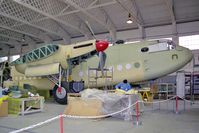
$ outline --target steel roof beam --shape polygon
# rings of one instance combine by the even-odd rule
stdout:
[[[140,22],[140,26],[144,24],[144,21],[142,15],[141,16],[140,9],[139,9],[135,0],[131,0],[134,9],[137,15],[138,14],[138,16],[135,16],[137,19],[139,19]],[[138,17],[140,17],[138,18]],[[140,19],[139,19],[140,18]]]
[[[1,51],[3,52],[0,52],[0,55],[3,56],[9,56],[10,54],[10,47],[13,47],[13,43],[12,45],[8,43],[3,43],[5,42],[0,41],[0,45],[2,49]],[[3,46],[2,47],[2,45],[3,45]]]
[[[164,0],[164,2],[165,2],[170,15],[172,23],[172,35],[173,33],[172,39],[175,43],[176,44],[178,45],[179,43],[179,39],[177,29],[176,19],[174,11],[173,0]]]
[[[1,14],[3,16],[14,20],[28,25],[33,27],[47,32],[55,35],[63,38],[64,37],[66,36],[62,35],[61,35],[56,32],[49,30],[43,27],[39,26],[35,24],[33,24],[25,20],[23,20],[9,14],[2,12],[0,12],[0,16]]]
[[[103,11],[99,9],[100,14],[97,14],[100,16],[95,16],[87,11],[87,10],[74,2],[70,0],[64,0],[64,2],[70,5],[76,9],[79,10],[86,15],[97,22],[98,23],[104,26],[105,26],[106,29],[109,30],[110,33],[116,34],[116,29],[113,23],[108,15]],[[114,37],[113,35],[112,37]]]
[[[105,6],[114,5],[112,4],[117,4],[117,2],[116,1],[112,1],[110,2],[109,2],[101,4],[94,5],[90,7],[85,8],[84,10],[87,10],[85,11],[89,10],[101,7]],[[68,6],[60,12],[57,16],[56,14],[55,17],[62,17],[63,16],[72,14],[80,12],[81,11],[77,9],[75,10],[64,13],[64,11],[63,10],[66,10],[69,6],[70,8],[70,5]],[[48,19],[48,17],[44,17],[38,20],[39,21],[40,21]],[[21,24],[17,25],[15,26],[18,26],[23,25]],[[127,0],[123,0],[125,1]]]
[[[19,30],[15,29],[14,27],[10,28],[11,27],[5,26],[0,24],[0,27],[5,29],[19,33],[27,35],[32,37],[37,38],[41,40],[44,40],[45,42],[44,38],[40,37],[42,36],[41,33],[38,35],[30,34],[30,33]]]
[[[22,41],[20,40],[22,39],[13,37],[3,34],[0,33],[0,36],[3,37],[15,40],[20,41]]]
[[[66,6],[58,15],[62,15],[68,8],[69,10],[70,5]]]
[[[9,44],[15,44],[19,45],[24,42],[19,42],[16,40],[12,39],[8,39],[6,40],[0,40],[0,42],[3,42]]]
[[[138,14],[138,16],[133,16],[135,17],[139,20],[139,24],[138,25],[141,35],[141,39],[145,39],[146,38],[146,34],[145,29],[143,25],[144,25],[144,21],[142,16],[140,12],[140,9],[139,9],[135,0],[131,0],[133,7],[134,11],[135,9],[136,14]]]
[[[175,14],[174,15],[173,4],[173,0],[164,0],[164,1],[166,4],[168,10],[171,17],[172,23],[176,23]]]
[[[13,45],[14,44],[8,43],[8,42],[0,41],[0,46],[2,46],[1,48],[3,48],[3,49],[6,48],[6,49],[9,49],[11,45]],[[9,52],[4,50],[4,49],[3,52]],[[3,46],[2,45],[3,45]]]
[[[113,1],[109,2],[101,4],[97,4],[92,6],[89,6],[85,8],[83,9],[87,11],[88,10],[89,10],[101,7],[112,5],[118,3],[116,1]],[[75,13],[82,11],[78,9],[75,10],[71,11],[58,15],[57,16],[67,15]],[[123,0],[125,1],[127,0]]]
[[[139,27],[143,27],[143,23],[137,16],[136,14],[135,16],[135,13],[131,11],[131,10],[127,8],[123,5],[123,1],[117,0],[116,0],[121,7],[129,13],[130,13],[133,19],[136,23],[138,26]],[[134,8],[135,8],[135,7],[134,6]]]
[[[124,2],[120,0],[116,0],[121,7],[129,13],[130,13],[132,18],[133,18],[133,20],[137,25],[139,29],[141,37],[141,39],[145,39],[146,37],[145,29],[144,26],[144,22],[140,12],[139,8],[138,8],[135,0],[130,0],[131,4],[132,2],[132,8],[135,10],[133,11],[129,8],[124,5],[123,3]],[[134,13],[135,11],[136,13],[136,14]],[[137,14],[139,15],[136,15]]]
[[[10,52],[11,48],[14,48],[15,51],[19,51],[19,50],[21,47],[21,45],[17,42],[14,40],[9,40],[8,42],[2,41],[0,41],[0,46],[3,45],[2,48],[3,52],[0,53],[6,56],[8,56],[12,54],[10,53],[11,51]]]
[[[26,36],[27,35],[23,34],[13,31],[5,29],[2,29],[0,32],[1,33],[0,36],[15,40],[19,41],[20,42],[24,41],[23,40]]]
[[[87,30],[83,29],[88,27],[85,26],[84,28],[77,26],[74,25],[66,22],[63,20],[59,19],[54,16],[39,9],[31,5],[26,3],[23,1],[23,2],[19,0],[14,0],[15,2],[25,7],[34,11],[47,17],[66,26],[70,27],[81,33],[86,36],[90,36],[91,34],[89,33],[89,29]],[[61,32],[65,32],[65,36],[68,37],[65,39],[69,39],[70,37],[70,35],[66,32],[64,30]],[[66,10],[68,8],[67,6]]]
[[[3,0],[0,0],[0,6],[2,4]]]
[[[13,45],[13,43],[4,41],[0,41],[1,44],[6,44]]]
[[[91,7],[99,1],[100,0],[94,0],[91,4],[90,3],[88,7]]]

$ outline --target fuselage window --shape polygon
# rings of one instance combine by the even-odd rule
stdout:
[[[147,47],[145,47],[141,49],[141,52],[148,52],[149,48]]]

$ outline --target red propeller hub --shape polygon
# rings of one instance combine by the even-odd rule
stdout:
[[[96,48],[97,52],[103,52],[106,48],[107,50],[107,48],[109,44],[107,41],[97,40],[96,43]]]

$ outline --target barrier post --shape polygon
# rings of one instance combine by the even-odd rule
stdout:
[[[139,120],[139,114],[140,116],[139,111],[139,102],[137,97],[136,102],[135,108],[136,110],[136,121],[132,122],[135,123],[133,124],[137,126],[142,124]]]
[[[160,109],[160,98],[161,94],[157,94],[159,95],[159,101],[158,103],[159,107],[159,111]]]
[[[175,102],[174,104],[175,100],[175,96],[172,100],[173,100],[173,112],[175,112]]]
[[[153,110],[153,101],[152,103],[152,112]]]
[[[169,111],[168,98],[167,100],[167,110]]]
[[[176,94],[176,114],[178,114],[178,96]]]
[[[193,94],[190,99],[191,99],[190,102],[190,109],[192,107],[193,101]]]
[[[183,98],[184,104],[184,112],[186,109],[186,102]]]
[[[139,123],[139,115],[138,117],[139,113],[139,107],[138,98],[136,101],[136,124],[138,127]]]
[[[63,133],[63,117],[61,113],[60,116],[60,133]]]

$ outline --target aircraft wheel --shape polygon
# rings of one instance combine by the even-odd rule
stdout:
[[[67,104],[67,93],[66,89],[62,87],[60,89],[56,84],[53,90],[53,96],[56,102],[60,104]]]

